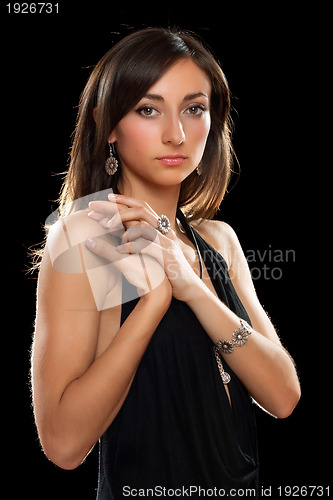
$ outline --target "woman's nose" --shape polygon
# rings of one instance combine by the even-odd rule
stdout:
[[[179,118],[180,117],[170,117],[170,119],[165,121],[165,127],[162,136],[162,140],[164,144],[170,143],[174,145],[179,145],[185,142],[185,135],[184,131],[183,126]]]

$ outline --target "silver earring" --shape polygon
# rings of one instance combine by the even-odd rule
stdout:
[[[118,161],[115,157],[115,153],[114,144],[110,142],[108,142],[110,150],[110,154],[105,163],[105,169],[108,175],[110,175],[110,176],[115,174],[118,168]]]
[[[200,164],[199,162],[199,164],[196,168],[196,172],[198,176],[201,176],[202,172],[201,162]]]

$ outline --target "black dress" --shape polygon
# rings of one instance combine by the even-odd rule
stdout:
[[[256,427],[252,401],[243,385],[223,359],[224,369],[232,376],[229,385],[232,407],[221,379],[212,347],[213,343],[190,308],[183,302],[173,298],[170,306],[156,330],[142,359],[124,404],[113,422],[100,439],[100,461],[97,500],[119,499],[135,496],[153,498],[173,496],[196,499],[206,496],[217,498],[230,492],[233,497],[245,496],[244,489],[251,489],[251,498],[257,498],[258,465]],[[177,216],[202,257],[219,298],[240,317],[249,322],[248,316],[231,282],[225,260],[193,229],[187,224],[179,209]],[[137,303],[137,299],[122,305],[121,324],[125,321]],[[225,335],[221,329],[221,339]]]

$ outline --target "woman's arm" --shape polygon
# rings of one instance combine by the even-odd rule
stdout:
[[[57,271],[53,266],[46,246],[39,277],[36,325],[32,358],[32,375],[33,399],[36,422],[41,443],[47,456],[60,467],[71,469],[79,465],[116,416],[125,399],[140,361],[157,326],[168,307],[171,299],[171,288],[167,279],[152,291],[141,298],[133,311],[121,327],[111,310],[101,312],[97,310],[86,271],[73,273]],[[103,353],[97,357],[98,338],[102,314],[109,314],[110,343]],[[89,224],[97,224],[89,220],[86,234],[91,236],[92,231]],[[81,246],[81,256],[90,253]],[[103,285],[107,293],[107,279]]]
[[[240,379],[254,399],[265,409],[270,413],[280,418],[285,418],[292,412],[300,397],[300,386],[293,361],[281,344],[272,324],[262,307],[259,301],[254,288],[247,262],[235,233],[230,227],[223,223],[215,221],[210,221],[204,230],[206,238],[212,242],[218,251],[221,247],[229,265],[229,273],[236,290],[251,320],[254,331],[244,346],[235,348],[233,352],[224,356],[230,366]],[[239,318],[229,309],[204,285],[198,281],[196,286],[192,288],[192,295],[187,301],[210,337],[214,343],[221,339],[231,340],[231,336],[234,330],[240,327]]]

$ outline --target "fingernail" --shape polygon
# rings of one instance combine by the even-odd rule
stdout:
[[[90,248],[94,249],[96,247],[96,243],[97,244],[95,239],[89,238],[86,240],[86,244],[88,248]]]

